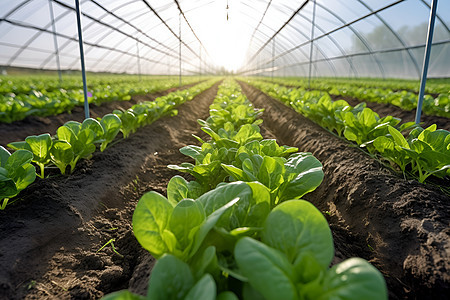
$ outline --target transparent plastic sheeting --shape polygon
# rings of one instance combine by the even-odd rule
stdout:
[[[87,71],[94,71],[138,73],[139,67],[143,74],[179,74],[180,48],[182,74],[206,74],[221,71],[231,71],[244,75],[308,76],[310,60],[312,64],[312,76],[378,77],[419,78],[421,73],[430,10],[431,0],[316,0],[316,9],[313,38],[311,34],[314,1],[296,0],[177,0],[80,0],[86,65]],[[57,69],[57,55],[59,56],[61,69],[80,70],[78,40],[74,0],[0,0],[0,66],[26,67],[42,69]],[[450,77],[450,1],[439,0],[437,10],[437,16],[429,69],[429,77]]]

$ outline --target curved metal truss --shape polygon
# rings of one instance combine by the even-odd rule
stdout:
[[[217,61],[217,49],[211,47],[209,40],[215,33],[216,24],[205,16],[209,9],[222,19],[230,13],[230,23],[238,21],[242,29],[236,35],[236,41],[246,41],[232,46],[241,48],[244,57],[241,66],[232,70],[241,75],[308,75],[305,66],[312,65],[314,76],[324,76],[420,77],[426,37],[425,28],[429,18],[430,0],[315,0],[317,8],[315,22],[312,16],[313,0],[197,0],[80,0],[87,71],[143,73],[149,74],[178,73],[180,61],[183,74],[215,73],[227,67]],[[0,2],[0,66],[14,66],[44,69],[79,69],[78,40],[75,19],[75,0],[18,0]],[[450,2],[440,0],[437,12],[437,27],[429,72],[431,76],[450,77]]]

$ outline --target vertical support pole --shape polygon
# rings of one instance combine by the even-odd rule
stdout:
[[[167,62],[168,70],[167,76],[168,74],[168,79],[170,79],[171,74],[170,76],[171,71],[170,58],[171,57],[167,56],[168,64]]]
[[[316,4],[316,0],[312,0],[314,1],[313,6],[312,25],[311,32],[311,36],[310,55],[309,67],[308,84],[308,89],[310,89],[311,81],[312,65],[312,61],[314,36],[315,20]]]
[[[137,52],[137,56],[138,72],[138,76],[140,82],[141,80],[141,70],[140,59],[139,46],[139,42],[137,39],[136,44]]]
[[[181,41],[181,11],[179,14],[179,85],[181,88],[182,84],[182,70],[181,53],[181,46],[182,48]]]
[[[52,0],[48,0],[49,4],[49,9],[52,23],[52,27],[54,42],[55,54],[58,72],[59,82],[62,83],[62,75],[60,63],[59,53],[59,49],[57,41],[56,31],[56,27],[55,23],[53,7],[52,2]]]
[[[78,33],[78,37],[80,52],[80,56],[83,85],[84,99],[84,103],[85,117],[86,119],[90,117],[89,110],[89,105],[87,97],[87,92],[86,73],[85,68],[84,53],[83,46],[82,33],[81,20],[80,9],[79,0],[75,0],[76,8],[77,21]]]
[[[272,44],[273,44],[272,51],[272,68],[271,77],[273,83],[274,80],[274,63],[275,57],[274,59],[275,55],[275,36],[274,36]]]
[[[431,4],[428,31],[424,57],[423,67],[419,93],[416,111],[415,121],[416,125],[420,123],[421,114],[422,110],[424,93],[425,93],[425,88],[427,77],[428,68],[433,36],[435,22],[436,12],[438,0],[433,0]]]

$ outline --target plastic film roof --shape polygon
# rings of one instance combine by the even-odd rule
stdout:
[[[313,76],[386,77],[419,78],[421,73],[430,11],[431,0],[316,0],[315,15],[313,19],[314,0],[90,0],[80,0],[82,29],[87,71],[101,71],[118,73],[175,74],[179,73],[180,59],[183,74],[206,74],[226,70],[245,75],[307,76],[311,62]],[[75,7],[75,0],[0,0],[0,66],[11,66],[44,69],[57,69],[57,57],[62,69],[80,69],[80,57]],[[450,1],[440,0],[438,4],[433,44],[428,75],[432,77],[450,77]]]

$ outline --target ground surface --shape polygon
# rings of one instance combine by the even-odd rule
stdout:
[[[152,190],[165,194],[167,182],[178,173],[165,167],[169,164],[178,164],[188,159],[177,151],[185,145],[197,143],[191,134],[202,135],[196,119],[208,117],[208,107],[217,93],[217,85],[179,107],[179,116],[163,118],[141,129],[135,134],[101,153],[97,152],[91,160],[81,162],[73,175],[66,177],[56,174],[44,180],[38,180],[22,193],[20,200],[0,214],[0,299],[96,299],[107,293],[125,288],[144,294],[154,260],[134,239],[131,228],[131,217],[137,201],[143,193]],[[256,107],[265,109],[261,131],[265,138],[277,138],[280,143],[299,147],[301,151],[310,151],[324,164],[325,180],[317,190],[305,197],[316,205],[327,217],[334,236],[336,250],[335,263],[352,256],[362,257],[373,263],[386,277],[391,299],[444,299],[449,290],[449,235],[450,199],[436,187],[404,180],[356,148],[302,117],[289,108],[247,85],[243,90]],[[55,131],[51,129],[31,133],[24,130],[24,136]],[[113,238],[116,254],[111,243],[98,250]]]

